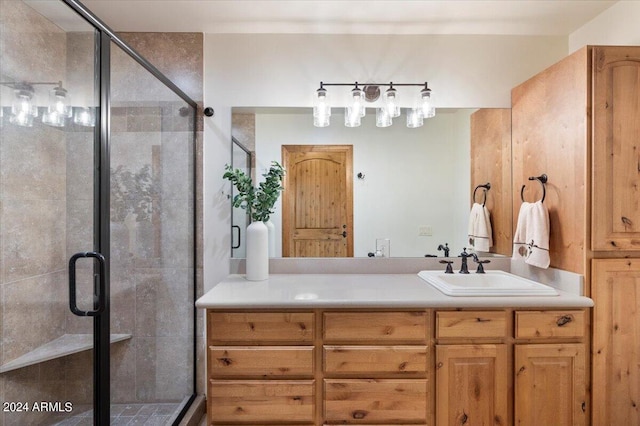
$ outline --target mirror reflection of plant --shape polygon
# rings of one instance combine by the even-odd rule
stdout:
[[[150,165],[146,163],[138,172],[133,172],[121,165],[111,170],[111,220],[115,222],[123,222],[129,214],[135,215],[137,222],[150,221],[154,205],[157,210],[160,206],[158,204],[160,200],[158,188],[159,184],[152,174]]]
[[[268,221],[270,216],[273,212],[273,208],[283,188],[281,184],[285,171],[278,162],[272,161],[271,166],[267,173],[262,175],[265,179],[255,189],[251,177],[239,169],[233,169],[231,165],[227,164],[223,178],[229,180],[235,187],[238,192],[233,199],[233,206],[247,210],[252,221]]]

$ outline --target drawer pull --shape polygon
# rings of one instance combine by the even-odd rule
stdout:
[[[573,321],[573,318],[569,315],[564,315],[559,318],[558,318],[556,322],[559,327],[561,327]]]
[[[367,411],[361,410],[357,410],[352,413],[352,417],[357,420],[364,419],[368,413]]]

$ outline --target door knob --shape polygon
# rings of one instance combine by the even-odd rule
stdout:
[[[347,232],[345,231],[343,231],[342,236],[346,238],[347,234]]]

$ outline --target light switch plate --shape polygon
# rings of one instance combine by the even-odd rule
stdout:
[[[418,235],[421,236],[431,236],[433,235],[433,231],[431,226],[422,226],[419,228],[419,232]]]
[[[376,239],[376,253],[380,252],[382,255],[382,257],[390,257],[390,239]]]

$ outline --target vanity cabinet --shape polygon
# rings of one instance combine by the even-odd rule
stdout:
[[[209,425],[278,424],[313,425],[357,424],[362,425],[446,425],[479,424],[502,425],[514,424],[568,426],[585,424],[585,311],[581,309],[557,310],[447,310],[441,309],[381,310],[312,309],[308,311],[246,312],[208,309],[207,314],[208,397],[207,409]]]

